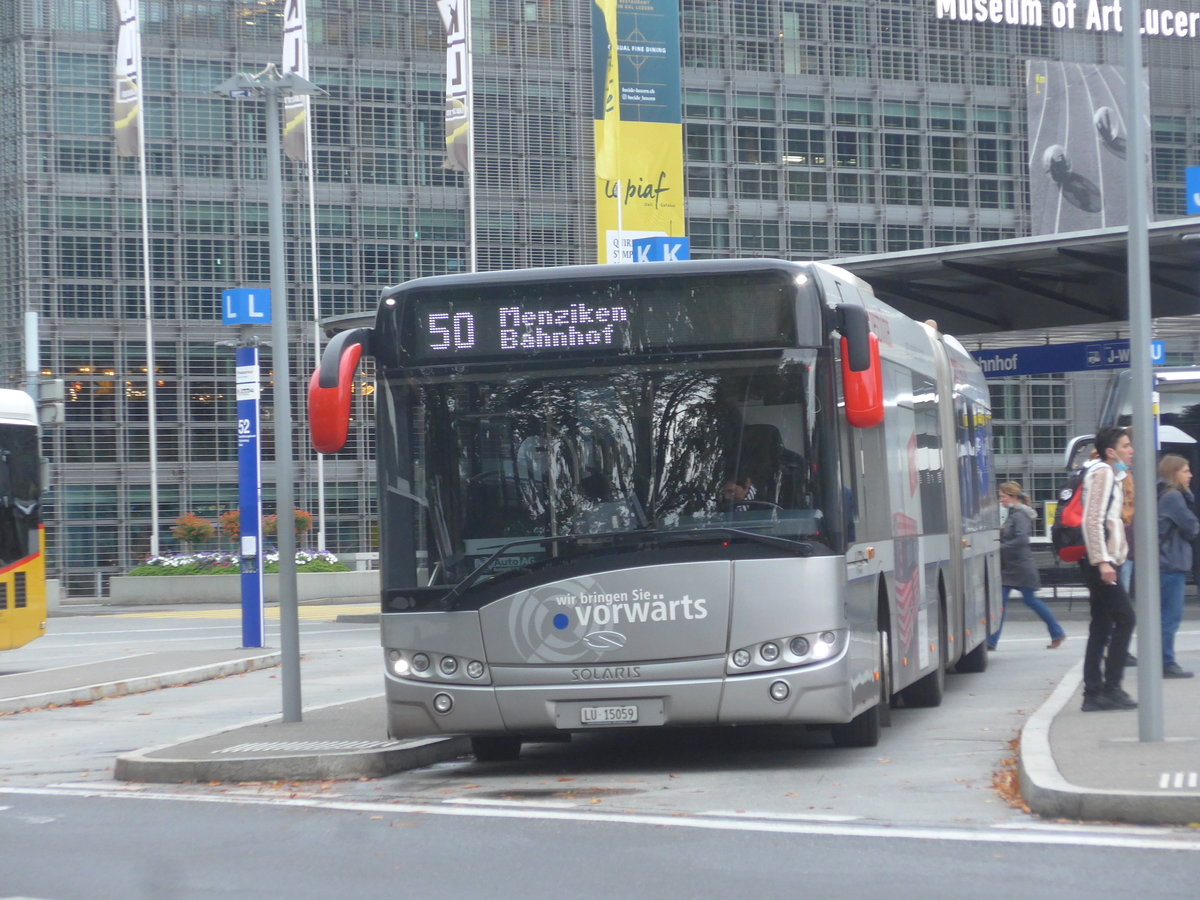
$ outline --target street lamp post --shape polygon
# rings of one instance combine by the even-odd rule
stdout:
[[[298,94],[322,94],[327,93],[292,71],[283,75],[272,62],[255,75],[239,73],[213,89],[214,93],[227,98],[241,100],[260,99],[266,102],[266,132],[273,359],[274,377],[273,399],[275,428],[276,504],[278,523],[280,635],[282,672],[282,722],[300,722],[302,717],[299,653],[299,629],[295,558],[293,436],[289,368],[289,346],[286,286],[287,278],[284,242],[280,107],[284,96]]]

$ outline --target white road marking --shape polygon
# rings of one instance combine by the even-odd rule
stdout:
[[[144,791],[120,793],[92,788],[81,789],[0,787],[0,795],[122,799],[320,809],[346,812],[400,815],[421,815],[623,824],[662,827],[680,827],[709,830],[842,837],[880,838],[925,841],[941,840],[974,843],[1025,844],[1200,852],[1200,839],[1184,836],[1177,839],[1124,833],[1026,830],[991,828],[970,829],[768,820],[760,817],[735,819],[686,814],[673,815],[619,813],[579,810],[534,809],[485,806],[475,804],[439,805],[347,801],[313,798],[189,795]]]

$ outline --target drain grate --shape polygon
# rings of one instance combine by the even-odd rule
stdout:
[[[211,752],[215,754],[278,752],[295,753],[306,752],[329,752],[388,749],[402,746],[400,742],[387,740],[379,741],[361,740],[357,741],[344,740],[343,741],[286,741],[246,743]]]
[[[1164,772],[1160,774],[1159,785],[1160,789],[1178,789],[1189,788],[1194,789],[1200,786],[1200,773],[1194,772]]]

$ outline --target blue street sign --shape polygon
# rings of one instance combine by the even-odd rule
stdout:
[[[669,261],[686,260],[690,259],[690,240],[685,237],[652,237],[635,239],[631,243],[634,262]]]
[[[1128,368],[1131,362],[1130,342],[1126,340],[1104,341],[1008,348],[983,351],[972,351],[971,355],[980,366],[986,378],[998,378],[1024,375],[1062,373],[1076,371]],[[1153,364],[1162,364],[1166,357],[1162,340],[1151,341],[1151,360]]]
[[[1186,196],[1186,213],[1191,214],[1200,213],[1200,166],[1190,166],[1185,168]]]
[[[253,289],[227,289],[222,292],[222,325],[266,325],[271,323],[271,291],[265,288]]]
[[[243,647],[264,647],[264,612],[262,578],[262,551],[260,529],[262,504],[260,479],[259,402],[261,390],[257,347],[237,347],[236,358],[237,433],[239,485],[239,516]]]

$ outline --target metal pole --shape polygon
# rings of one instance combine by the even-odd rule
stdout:
[[[299,650],[298,604],[295,565],[294,490],[294,470],[292,456],[292,417],[290,391],[289,344],[286,287],[287,279],[284,239],[280,107],[284,94],[270,71],[258,79],[264,94],[266,114],[269,232],[272,303],[272,341],[275,469],[276,473],[276,508],[278,525],[280,638],[282,665],[282,722],[298,722],[302,720]]]
[[[1137,507],[1134,519],[1134,544],[1142,550],[1137,557],[1134,569],[1138,630],[1138,702],[1139,740],[1146,742],[1163,740],[1161,619],[1158,554],[1152,549],[1158,547],[1156,485],[1157,473],[1152,402],[1150,279],[1148,246],[1147,149],[1140,27],[1142,16],[1140,0],[1127,0],[1124,21],[1125,73],[1128,115],[1127,128],[1128,286],[1132,377],[1134,453],[1133,470]]]
[[[145,138],[145,129],[140,121],[137,130],[142,242],[143,296],[145,315],[145,334],[147,377],[146,390],[148,437],[150,506],[151,516],[150,556],[158,556],[160,551],[159,533],[160,527],[160,516],[158,482],[158,456],[155,359],[153,333],[153,303],[151,281],[152,274],[149,229],[148,189]]]
[[[41,376],[38,314],[36,310],[29,309],[24,312],[24,334],[25,390],[36,403],[40,400],[40,380]]]

